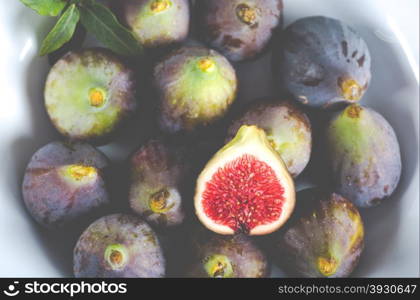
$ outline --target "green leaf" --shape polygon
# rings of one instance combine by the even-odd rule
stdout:
[[[130,31],[120,24],[113,13],[106,7],[101,4],[91,1],[86,1],[80,6],[81,20],[82,23],[88,32],[92,33],[98,40],[113,51],[122,55],[132,56],[142,54],[142,48],[139,42]]]
[[[74,33],[77,24],[80,18],[80,14],[78,9],[75,4],[71,4],[66,10],[46,37],[42,43],[40,53],[41,56],[45,55],[58,49],[64,44],[70,40]]]
[[[58,16],[62,10],[63,10],[67,3],[67,1],[65,0],[20,0],[23,4],[36,11],[38,14],[48,16]]]

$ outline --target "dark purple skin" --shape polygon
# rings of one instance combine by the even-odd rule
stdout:
[[[26,169],[23,181],[22,190],[24,202],[29,212],[37,222],[48,228],[56,228],[75,221],[78,218],[96,210],[110,202],[105,185],[103,173],[109,162],[105,155],[90,145],[81,143],[68,144],[61,142],[52,142],[39,149],[32,157]],[[81,165],[95,168],[97,175],[86,182],[73,182],[67,179],[60,170],[64,167],[71,165]]]
[[[45,106],[50,119],[56,130],[70,141],[87,142],[99,145],[109,143],[121,127],[134,115],[138,108],[137,97],[137,81],[134,70],[119,56],[107,49],[95,47],[69,51],[54,64],[49,73],[46,80],[44,92]],[[90,92],[94,89],[100,89],[105,92],[104,97],[104,104],[99,107],[92,106],[89,102]]]
[[[295,277],[332,277],[337,278],[348,277],[357,265],[364,246],[364,227],[359,211],[351,202],[337,194],[324,191],[317,188],[310,188],[297,193],[297,209],[285,229],[274,234],[270,238],[272,242],[270,248],[276,261],[291,275]]]
[[[183,184],[189,168],[189,163],[185,157],[184,151],[179,147],[174,146],[161,139],[155,139],[149,141],[145,144],[132,156],[130,161],[131,167],[131,182],[129,196],[130,206],[133,211],[141,216],[150,223],[164,227],[168,227],[178,225],[183,222],[185,215],[183,205],[184,196],[183,189]]]
[[[193,249],[192,262],[186,276],[194,278],[213,278],[217,276],[209,276],[204,266],[206,262],[210,258],[215,255],[225,256],[230,261],[232,268],[232,274],[221,274],[220,278],[261,278],[268,277],[270,269],[266,256],[250,237],[241,234],[230,236],[224,236],[211,233],[207,231],[202,231],[198,230],[193,237],[192,245]]]
[[[283,0],[254,0],[250,1],[234,0],[230,1],[212,0],[196,1],[197,16],[196,20],[199,27],[200,38],[204,39],[210,46],[216,49],[232,61],[241,61],[254,58],[259,54],[265,50],[271,39],[273,32],[281,27],[282,23]],[[252,18],[243,18],[240,13],[245,10],[252,11]]]
[[[316,16],[301,19],[291,24],[280,34],[275,39],[276,49],[273,54],[273,67],[275,83],[281,86],[292,94],[296,100],[305,105],[313,107],[326,108],[338,103],[354,103],[361,99],[369,85],[371,77],[371,57],[366,43],[356,31],[342,22],[331,18]],[[354,79],[356,83],[352,89],[347,88],[343,90],[344,83]]]
[[[107,278],[155,278],[164,277],[165,273],[165,261],[159,240],[150,226],[139,218],[134,216],[122,214],[115,214],[100,218],[89,226],[81,235],[74,249],[74,275],[78,278],[82,277]],[[111,263],[112,257],[106,249],[113,248],[119,250],[125,250],[118,253],[122,255],[121,263],[116,265]]]

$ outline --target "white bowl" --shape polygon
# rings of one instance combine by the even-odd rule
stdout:
[[[348,1],[326,0],[318,1],[306,0],[285,0],[285,25],[298,18],[311,15],[325,15],[341,19],[357,29],[367,41],[373,57],[373,82],[363,102],[383,114],[395,128],[401,146],[403,161],[403,175],[398,188],[393,197],[380,206],[362,212],[366,228],[366,246],[359,265],[353,276],[363,277],[398,277],[419,276],[419,164],[418,159],[419,121],[419,0],[390,0]],[[44,277],[71,276],[71,244],[66,234],[57,235],[44,233],[31,219],[24,208],[20,191],[23,171],[33,152],[46,143],[58,138],[48,119],[43,106],[43,84],[49,68],[46,58],[39,58],[36,53],[41,41],[51,25],[51,19],[39,16],[16,1],[2,1],[0,5],[0,90],[2,94],[0,109],[0,134],[2,138],[0,153],[2,160],[0,175],[0,239],[2,243],[0,277]],[[240,101],[246,101],[271,94],[270,79],[270,63],[269,54],[257,61],[244,64],[238,67],[241,82]],[[101,148],[115,162],[121,161],[139,143],[140,133],[132,132],[120,137],[115,143]]]

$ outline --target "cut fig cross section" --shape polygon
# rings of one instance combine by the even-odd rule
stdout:
[[[201,222],[209,229],[217,233],[227,235],[241,232],[250,235],[261,235],[268,234],[277,230],[285,223],[292,213],[295,203],[295,192],[294,183],[286,167],[278,153],[272,149],[264,131],[255,126],[241,126],[235,138],[215,154],[198,177],[194,202],[196,213]]]

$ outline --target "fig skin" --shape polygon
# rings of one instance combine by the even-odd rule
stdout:
[[[273,236],[275,255],[276,260],[293,276],[314,277],[330,277],[335,278],[348,277],[357,265],[364,246],[364,229],[361,217],[357,209],[351,202],[337,194],[328,192],[315,188],[300,191],[297,195],[297,202],[301,207],[293,217],[286,230]]]
[[[158,238],[150,226],[139,218],[134,216],[123,214],[115,214],[102,217],[91,224],[81,235],[74,249],[74,275],[78,278],[83,277],[106,278],[121,278],[125,277],[156,278],[164,277],[165,273],[165,259]]]
[[[249,1],[235,0],[228,1],[208,0],[196,2],[197,23],[199,28],[199,37],[205,41],[209,46],[218,50],[230,60],[235,62],[254,59],[266,49],[271,40],[273,32],[281,29],[282,24],[283,0],[253,0]]]
[[[73,144],[60,142],[52,142],[39,149],[32,157],[26,168],[22,186],[22,193],[24,202],[28,210],[35,220],[45,227],[52,229],[58,228],[75,221],[77,219],[101,208],[109,203],[109,198],[105,183],[105,173],[109,163],[105,155],[88,144],[78,143]]]
[[[109,50],[101,48],[89,48],[69,52],[54,64],[49,73],[46,81],[44,94],[46,110],[55,128],[64,136],[73,141],[82,141],[97,144],[106,144],[122,125],[126,121],[134,114],[137,108],[136,89],[137,84],[133,70],[129,67],[117,56]]]
[[[123,23],[127,25],[132,31],[143,47],[150,48],[164,47],[184,41],[188,36],[190,21],[190,9],[188,0],[125,0],[123,1],[113,1],[118,3],[113,5]]]
[[[402,169],[400,147],[395,132],[389,123],[378,113],[372,109],[357,105],[352,105],[335,115],[328,125],[326,132],[326,141],[329,164],[331,168],[335,191],[348,199],[359,207],[369,207],[376,206],[391,195],[397,187],[401,174]]]
[[[184,156],[184,152],[180,147],[172,146],[162,140],[155,139],[149,141],[138,150],[131,158],[131,183],[129,195],[130,206],[133,211],[141,216],[150,223],[164,227],[168,227],[181,224],[185,216],[183,205],[185,195],[183,189],[183,182],[189,170],[188,164]]]
[[[235,99],[237,91],[237,79],[235,71],[226,58],[215,51],[202,47],[185,46],[173,51],[160,62],[154,69],[154,81],[159,100],[160,112],[159,120],[161,128],[166,132],[173,133],[182,131],[190,132],[200,127],[209,125],[223,117]]]
[[[288,26],[283,33],[277,35],[275,39],[276,49],[273,53],[273,61],[274,81],[292,94],[296,100],[305,105],[320,108],[328,108],[339,104],[352,103],[359,101],[367,90],[371,77],[371,57],[366,43],[356,31],[339,20],[320,16],[302,18]]]
[[[266,256],[258,246],[254,242],[251,238],[241,234],[232,236],[222,236],[206,232],[202,232],[194,237],[193,248],[192,263],[187,273],[186,277],[201,278],[263,278],[269,276],[269,265]],[[212,272],[212,268],[206,267],[206,264],[212,264],[212,259],[216,261],[221,258],[225,262],[231,265],[225,269],[224,272]]]
[[[289,173],[295,178],[304,170],[310,159],[312,144],[311,124],[307,116],[296,106],[286,101],[278,102],[264,100],[253,103],[241,116],[234,120],[228,130],[226,141],[230,141],[236,134],[239,128],[243,125],[255,125],[264,130],[271,145],[276,152],[280,155],[288,169]]]

